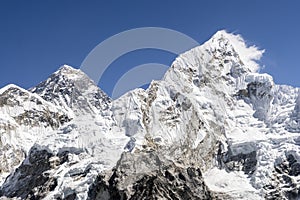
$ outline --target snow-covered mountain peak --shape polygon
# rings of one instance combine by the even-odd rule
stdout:
[[[64,108],[72,112],[76,112],[77,114],[84,113],[98,113],[109,108],[111,100],[88,76],[79,69],[75,69],[67,65],[63,65],[60,69],[51,75],[47,80],[42,82],[35,87],[29,90],[36,93],[46,100],[51,102]]]
[[[178,90],[187,93],[196,92],[199,87],[209,86],[214,88],[214,89],[226,94],[231,95],[241,88],[246,88],[248,83],[245,79],[249,74],[256,75],[260,65],[256,62],[262,55],[264,51],[254,46],[248,46],[241,36],[228,33],[225,31],[218,31],[213,37],[202,45],[194,48],[182,54],[173,62],[171,67],[164,76],[163,80],[173,84]]]
[[[66,65],[62,65],[54,74],[58,76],[64,76],[64,78],[69,79],[79,79],[86,76],[80,69],[76,69],[70,66],[65,64]]]
[[[23,89],[18,86],[14,84],[9,84],[0,89],[0,94],[1,94],[6,91],[10,89],[10,88],[14,88]]]
[[[153,140],[160,141],[160,144],[166,146],[173,146],[178,143],[178,140],[185,140],[188,138],[196,142],[189,141],[191,148],[197,148],[197,146],[206,136],[205,131],[199,131],[189,136],[185,135],[187,127],[202,123],[206,129],[211,129],[209,124],[215,123],[218,119],[222,124],[224,116],[217,114],[212,114],[209,121],[201,120],[194,124],[184,124],[192,118],[197,119],[201,118],[204,112],[201,108],[216,110],[223,112],[227,109],[232,108],[235,100],[235,95],[251,86],[251,95],[244,98],[247,102],[252,103],[259,119],[265,119],[273,97],[272,94],[273,81],[270,76],[265,74],[261,75],[256,72],[258,65],[255,60],[259,59],[263,52],[255,47],[248,47],[241,36],[228,33],[225,31],[218,31],[209,41],[180,55],[174,62],[161,81],[154,81],[146,91],[140,91],[130,92],[119,99],[113,102],[114,113],[119,125],[125,126],[126,134],[136,139],[136,144],[143,143],[138,138],[142,138],[147,134],[151,136]],[[247,54],[251,52],[252,55]]]
[[[225,46],[230,46],[230,48],[227,48],[227,53],[237,53],[239,57],[243,62],[246,68],[251,72],[257,72],[259,69],[259,65],[254,61],[260,60],[264,52],[264,50],[260,50],[259,48],[255,46],[251,46],[247,45],[247,42],[243,39],[241,35],[233,34],[228,32],[224,30],[219,30],[221,31],[216,32],[211,39],[206,42],[205,45],[207,45],[211,48],[214,48],[218,50],[223,49],[223,51]],[[235,52],[230,52],[233,51]]]
[[[54,106],[49,102],[46,101],[38,95],[30,92],[14,84],[10,84],[0,89],[1,106],[8,106],[12,107],[17,106],[24,106],[24,108],[29,107],[26,109],[30,109],[30,105],[37,104],[37,105],[41,105],[49,107],[50,109]],[[25,102],[30,102],[30,104],[28,104]]]
[[[28,97],[34,97],[41,100],[43,99],[38,95],[32,93],[23,88],[20,87],[14,84],[9,84],[0,89],[0,95],[10,94],[13,95]]]

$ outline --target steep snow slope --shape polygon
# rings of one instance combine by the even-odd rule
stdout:
[[[219,31],[207,42],[179,56],[173,63],[162,80],[152,82],[147,90],[137,89],[129,92],[113,102],[82,72],[65,65],[39,85],[27,92],[28,96],[37,96],[54,109],[54,113],[61,112],[68,116],[64,123],[57,123],[48,131],[43,129],[34,144],[29,142],[23,157],[18,157],[17,164],[26,156],[21,165],[13,172],[11,167],[10,174],[1,188],[0,194],[10,197],[60,199],[135,199],[140,198],[185,199],[297,199],[300,195],[300,161],[299,156],[300,132],[300,89],[291,87],[275,85],[271,76],[258,73],[259,66],[256,62],[264,52],[255,47],[248,47],[240,36]],[[17,123],[12,120],[17,109],[12,108],[10,112],[1,110],[2,121],[5,126],[1,126],[2,135],[6,134],[7,129]],[[31,122],[27,130],[32,131],[35,127]],[[10,151],[3,148],[2,153],[8,155]],[[38,128],[43,123],[39,121]]]
[[[0,165],[1,171],[1,183],[3,182],[5,177],[22,161],[32,146],[42,135],[46,135],[65,123],[71,120],[71,116],[62,109],[44,100],[39,96],[31,93],[15,85],[9,85],[1,89],[0,94],[0,133],[1,137],[0,144],[0,153],[1,161]]]
[[[113,112],[118,120],[118,124],[126,128],[126,134],[132,137],[131,148],[135,147],[139,151],[152,146],[159,149],[172,160],[180,160],[187,165],[200,166],[205,175],[204,179],[212,190],[229,195],[234,198],[258,199],[258,194],[261,198],[272,196],[274,191],[280,195],[289,198],[294,195],[298,195],[298,186],[291,186],[287,188],[277,187],[281,184],[269,177],[277,176],[275,172],[276,166],[293,152],[293,158],[297,159],[299,151],[298,142],[299,134],[292,134],[297,132],[298,124],[297,118],[298,108],[297,102],[298,89],[285,86],[276,86],[273,82],[272,77],[266,74],[257,74],[259,67],[255,60],[259,59],[263,52],[254,47],[246,47],[245,43],[241,37],[219,31],[208,42],[179,56],[161,81],[154,81],[146,92],[140,89],[130,92],[113,102]],[[239,182],[246,182],[245,186],[239,189],[232,180]],[[298,179],[289,176],[293,180],[291,184],[298,183]],[[210,176],[214,173],[220,174],[222,176]],[[277,189],[268,189],[270,185]]]

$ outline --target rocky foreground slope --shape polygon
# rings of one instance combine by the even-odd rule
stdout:
[[[274,84],[271,76],[258,73],[259,65],[255,62],[261,58],[263,52],[255,47],[247,47],[241,36],[219,31],[207,42],[179,56],[173,63],[162,80],[152,82],[147,90],[137,89],[129,92],[116,100],[112,100],[104,93],[82,72],[69,66],[63,66],[46,80],[28,91],[13,85],[6,86],[0,90],[0,195],[4,198],[39,199],[284,199],[300,199],[300,101],[299,88]]]

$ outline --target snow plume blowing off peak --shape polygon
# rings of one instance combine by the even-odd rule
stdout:
[[[224,30],[217,31],[214,35],[206,44],[210,45],[211,43],[214,44],[219,44],[220,46],[220,41],[224,40],[225,41],[231,44],[233,48],[238,54],[240,58],[244,63],[246,67],[251,71],[249,72],[258,72],[260,67],[259,66],[256,62],[256,61],[260,60],[265,50],[260,50],[258,47],[254,46],[248,46],[246,42],[242,37],[241,35],[237,35],[230,33],[229,33]]]
[[[190,86],[190,82],[198,87],[207,81],[213,80],[215,87],[217,82],[220,82],[223,88],[224,84],[218,79],[222,77],[236,83],[240,86],[242,82],[242,87],[245,87],[245,76],[250,73],[256,73],[259,71],[260,67],[257,62],[262,56],[265,50],[261,50],[255,46],[248,46],[245,41],[240,35],[236,35],[229,33],[223,30],[217,32],[206,42],[202,45],[194,48],[180,55],[172,64],[171,68],[165,75],[163,79],[164,80],[175,83],[180,88]],[[242,81],[238,79],[240,78],[244,79]]]

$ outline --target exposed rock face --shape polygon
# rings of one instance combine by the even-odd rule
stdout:
[[[124,153],[113,171],[111,176],[99,176],[90,188],[89,193],[89,199],[171,199],[213,199],[213,196],[205,184],[200,169],[192,167],[185,167],[181,164],[176,164],[171,161],[163,161],[161,157],[156,154],[156,152],[141,152],[136,154],[132,154]]]
[[[49,77],[46,81],[42,82],[35,87],[29,90],[32,92],[40,95],[44,99],[57,105],[61,106],[67,110],[71,109],[73,111],[77,114],[88,113],[93,113],[97,114],[109,109],[109,105],[111,100],[103,91],[99,89],[87,75],[82,72],[71,67],[66,65],[64,65],[56,72]]]
[[[9,174],[14,167],[19,165],[23,160],[25,157],[25,153],[21,150],[12,146],[7,144],[6,145],[2,145],[1,143],[0,158],[1,162],[0,163],[0,173],[3,174]]]
[[[48,192],[53,190],[57,186],[57,182],[55,178],[47,176],[45,172],[51,168],[51,164],[50,164],[49,160],[53,155],[49,153],[45,150],[38,150],[34,148],[30,150],[28,158],[18,167],[13,175],[7,178],[2,187],[1,193],[6,195],[8,197],[19,197],[23,199],[33,199],[31,198],[37,199],[45,197]],[[27,175],[30,174],[30,176]]]
[[[249,81],[248,86],[247,84],[248,97],[251,103],[252,103],[255,110],[254,117],[255,117],[261,120],[265,120],[267,121],[271,107],[270,106],[273,99],[272,88],[273,90],[273,82],[272,77],[269,76],[265,74],[263,75],[254,75],[246,77],[246,80]]]
[[[273,177],[272,178],[272,182],[268,185],[266,187],[269,191],[266,195],[266,199],[283,198],[294,200],[299,199],[300,193],[300,189],[299,185],[300,179],[299,177],[300,173],[300,165],[299,158],[295,158],[295,152],[289,152],[283,160],[278,160],[274,171],[275,176]]]
[[[53,172],[58,166],[63,165],[70,162],[69,157],[70,155],[68,151],[61,151],[55,155],[46,150],[42,147],[37,145],[30,150],[29,154],[19,167],[16,168],[15,172],[8,177],[4,183],[0,191],[0,196],[4,195],[7,197],[18,197],[22,199],[38,199],[45,198],[49,192],[53,191],[58,185],[58,179],[54,176]],[[70,197],[76,197],[76,193],[71,190],[65,190],[64,199],[73,199]],[[80,175],[87,175],[85,173],[79,174],[73,171],[73,174],[69,173],[69,175],[74,177]],[[59,195],[54,197],[60,199],[62,196]]]
[[[223,157],[222,155],[223,160],[222,161],[225,165],[227,170],[232,171],[242,171],[246,174],[251,175],[256,170],[257,160],[257,153],[255,148],[250,148],[248,151],[244,152],[239,150],[239,148],[243,148],[248,145],[250,146],[253,145],[253,146],[256,144],[239,144],[238,146],[232,145],[234,146],[229,146],[229,149]]]

